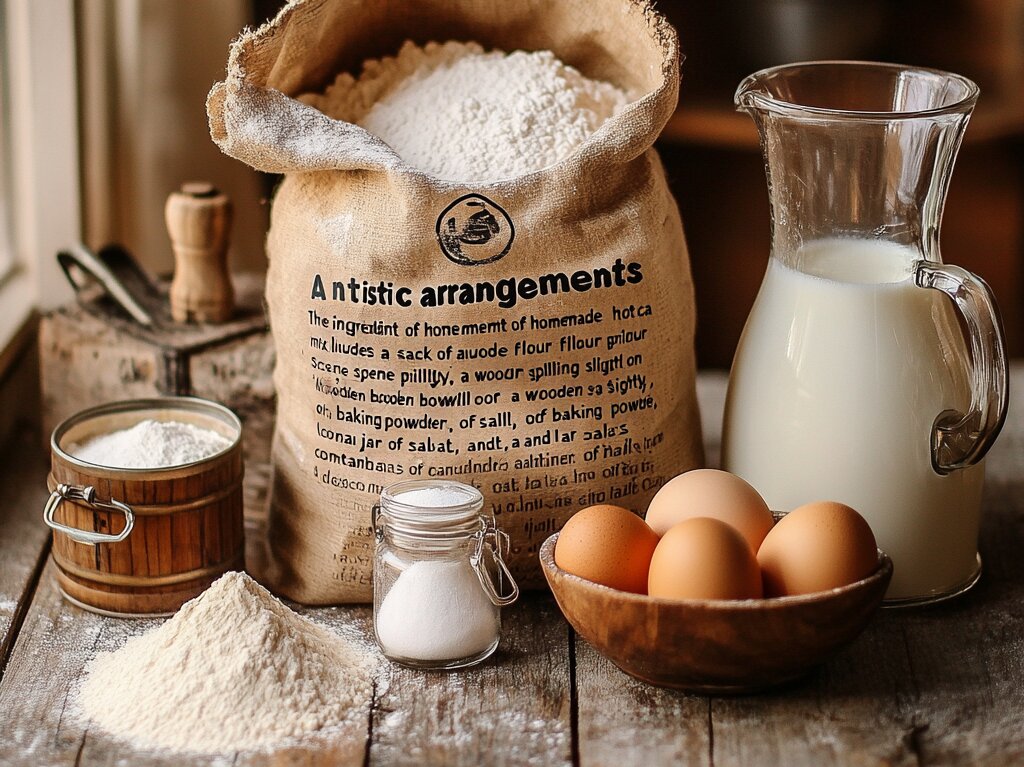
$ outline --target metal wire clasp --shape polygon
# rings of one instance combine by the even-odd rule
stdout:
[[[373,504],[371,508],[371,526],[375,540],[378,544],[383,540],[384,534],[383,527],[379,524],[379,520],[381,513],[381,508],[380,504]]]
[[[84,487],[59,483],[51,494],[44,508],[44,521],[51,529],[64,533],[77,542],[88,544],[115,543],[125,540],[134,528],[135,512],[126,504],[118,500],[100,501],[95,498],[95,488],[91,486]],[[121,512],[125,517],[125,526],[119,534],[110,534],[70,527],[54,520],[55,514],[61,503],[65,500],[83,504],[94,509]]]
[[[475,545],[470,557],[470,562],[488,598],[497,606],[505,606],[515,602],[519,595],[519,588],[504,560],[504,555],[508,552],[510,544],[508,534],[498,529],[493,523],[481,518],[481,528],[472,535]],[[485,554],[488,550],[498,569],[498,582],[496,587],[488,571]],[[507,593],[502,593],[503,582],[507,579],[509,589]]]

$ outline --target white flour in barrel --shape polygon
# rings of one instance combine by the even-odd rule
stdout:
[[[231,441],[214,431],[188,423],[146,419],[129,428],[94,437],[82,444],[70,446],[69,451],[75,458],[100,466],[134,469],[161,468],[186,464],[201,460],[213,455],[228,447]]]
[[[244,573],[227,573],[160,627],[128,641],[119,651],[99,655],[92,661],[78,698],[82,712],[96,725],[137,747],[208,753],[259,750],[344,722],[352,713],[364,718],[371,693],[369,651],[351,643],[292,611]]]
[[[569,156],[590,135],[629,101],[625,93],[611,84],[589,79],[557,58],[551,51],[485,51],[478,43],[449,42],[419,47],[407,41],[396,56],[366,61],[359,79],[342,73],[324,94],[307,94],[300,98],[332,117],[355,123],[384,140],[409,164],[440,179],[466,183],[481,183],[513,178],[546,168]]]

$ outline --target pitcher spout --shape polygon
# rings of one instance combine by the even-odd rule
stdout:
[[[971,114],[980,90],[971,80],[956,74],[938,70],[875,62],[853,61],[812,61],[782,65],[758,71],[745,78],[737,88],[733,101],[739,111],[765,110],[817,118],[877,120],[909,119]]]
[[[830,237],[882,239],[915,248],[923,259],[939,262],[938,231],[949,178],[962,135],[978,96],[978,86],[963,76],[936,70],[873,62],[818,61],[786,65],[762,70],[743,79],[735,94],[736,108],[750,115],[759,129],[768,177],[773,220],[773,253],[784,259],[812,240]]]
[[[768,108],[769,104],[761,103],[766,100],[770,101],[772,95],[766,86],[764,75],[771,70],[765,70],[747,76],[740,82],[734,95],[734,101],[737,111],[747,113],[756,118],[755,112],[759,109]]]

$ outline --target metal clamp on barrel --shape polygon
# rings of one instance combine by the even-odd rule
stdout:
[[[91,486],[83,487],[60,483],[51,494],[44,509],[44,521],[51,529],[66,534],[75,541],[86,544],[115,543],[125,540],[132,531],[135,521],[135,512],[126,504],[117,500],[101,501],[95,499],[95,489]],[[110,534],[73,528],[55,521],[54,516],[62,501],[69,501],[83,504],[97,510],[121,512],[125,518],[125,526],[119,534]]]

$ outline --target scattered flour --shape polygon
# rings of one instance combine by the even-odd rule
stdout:
[[[524,52],[485,51],[479,44],[453,41],[418,46],[407,40],[396,56],[365,61],[359,80],[343,72],[323,94],[305,94],[299,98],[331,117],[360,125],[386,142],[409,164],[441,179],[466,183],[482,183],[512,178],[543,169],[566,158],[609,118],[622,109],[629,100],[626,94],[611,84],[590,79],[560,61],[551,51]]]
[[[424,661],[442,661],[466,658],[482,653],[497,641],[500,625],[497,612],[482,588],[476,574],[467,560],[455,561],[419,561],[401,573],[383,600],[376,616],[376,632],[382,647],[389,656]]]
[[[174,421],[158,421],[147,419],[127,429],[97,436],[80,445],[72,445],[69,451],[75,458],[94,464],[108,467],[137,469],[170,467],[190,463],[204,459],[226,448],[231,442],[214,431],[186,423]]]
[[[204,753],[261,750],[343,722],[355,711],[362,717],[371,694],[370,653],[293,612],[243,572],[226,573],[199,597],[185,604],[175,616],[156,629],[128,640],[119,651],[99,654],[90,665],[78,699],[83,714],[104,729],[138,747]]]

